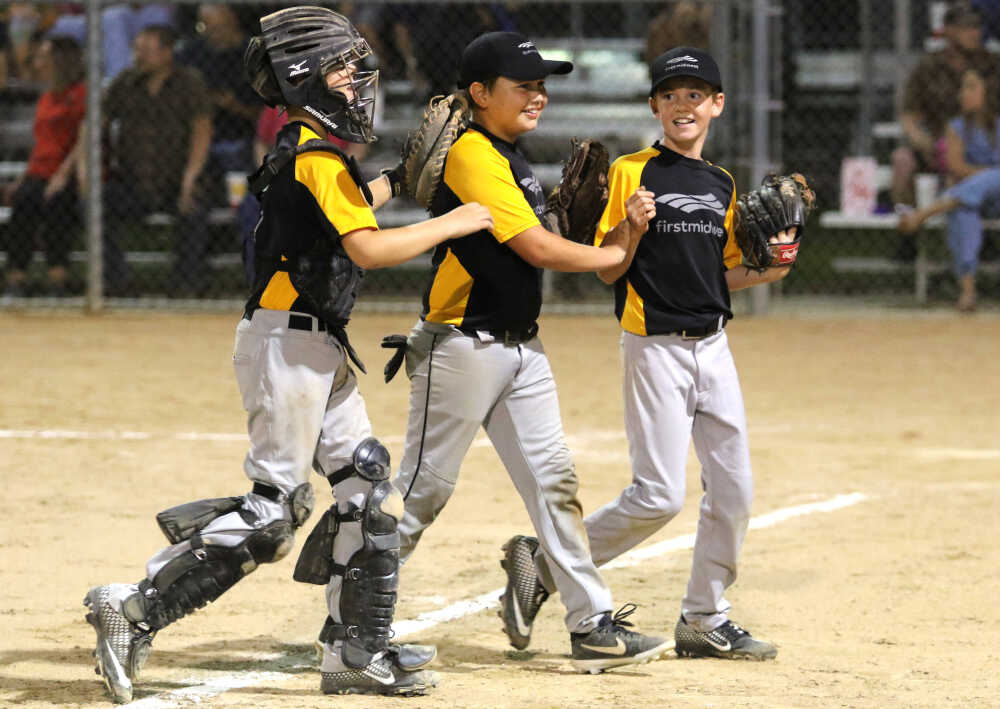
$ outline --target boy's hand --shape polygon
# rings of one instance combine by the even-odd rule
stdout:
[[[656,205],[654,200],[655,194],[647,190],[641,185],[626,201],[625,207],[629,223],[636,236],[643,234],[647,230],[649,221],[656,215]]]
[[[441,217],[448,225],[453,233],[452,238],[457,238],[483,230],[493,231],[494,223],[489,208],[477,202],[469,202],[453,209]]]

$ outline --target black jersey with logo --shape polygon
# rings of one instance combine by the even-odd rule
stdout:
[[[741,257],[732,231],[735,190],[733,178],[726,170],[705,161],[687,158],[657,143],[652,147],[621,157],[612,164],[609,179],[609,201],[598,228],[596,243],[600,245],[605,234],[625,218],[625,200],[640,186],[654,193],[657,211],[640,241],[629,269],[615,284],[616,314],[624,330],[640,335],[652,335],[704,327],[732,317],[730,295],[724,271],[739,264]]]
[[[541,308],[541,271],[523,260],[505,242],[537,224],[544,209],[544,194],[528,163],[516,146],[493,135],[479,125],[474,124],[453,143],[447,156],[442,181],[431,208],[433,215],[439,216],[464,203],[477,202],[488,207],[494,220],[494,231],[483,230],[464,237],[443,242],[435,248],[431,281],[424,295],[423,318],[430,322],[445,323],[466,329],[526,330],[535,323]]]

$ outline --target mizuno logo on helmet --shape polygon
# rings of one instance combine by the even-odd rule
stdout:
[[[685,56],[673,58],[667,62],[668,65],[686,61],[694,63],[696,66],[698,61],[696,58],[689,55],[685,55]]]
[[[654,200],[659,203],[664,203],[686,213],[690,213],[699,210],[705,210],[713,212],[721,216],[725,216],[726,210],[717,197],[710,193],[706,193],[702,195],[689,195],[674,193],[669,193],[658,197]]]
[[[308,59],[299,62],[295,64],[290,64],[289,67],[291,70],[288,75],[288,79],[301,74],[309,73],[309,69],[304,66],[308,61]]]

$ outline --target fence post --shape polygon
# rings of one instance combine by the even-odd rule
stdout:
[[[758,185],[767,173],[770,165],[770,98],[769,94],[770,46],[768,33],[770,20],[769,6],[770,0],[753,0],[752,35],[752,88],[751,128],[752,144],[751,185]],[[750,289],[750,311],[755,314],[767,313],[770,301],[770,285],[764,284]]]
[[[102,0],[86,0],[87,32],[86,70],[87,78],[86,135],[86,200],[87,282],[86,307],[89,312],[95,313],[103,310],[102,203],[101,136],[102,119],[101,110],[103,38],[102,15]]]

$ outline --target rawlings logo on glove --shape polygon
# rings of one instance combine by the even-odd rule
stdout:
[[[734,234],[747,267],[760,271],[773,266],[786,266],[794,264],[797,258],[805,224],[815,205],[815,194],[802,174],[794,173],[787,176],[768,175],[758,189],[740,196],[736,203],[734,219]],[[780,232],[795,229],[794,241],[782,243],[772,243],[771,239]]]

